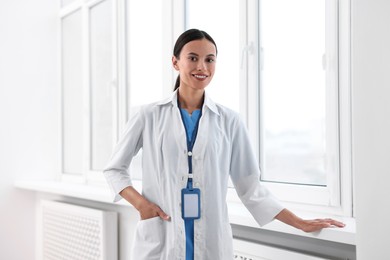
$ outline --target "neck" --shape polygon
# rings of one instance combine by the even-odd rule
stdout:
[[[178,93],[178,97],[180,104],[181,108],[186,109],[191,115],[194,110],[201,109],[203,102],[204,94],[204,90],[187,90],[183,88],[179,88]]]

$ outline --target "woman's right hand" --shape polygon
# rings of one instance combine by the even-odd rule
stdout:
[[[166,213],[162,211],[160,207],[153,203],[149,201],[139,193],[132,186],[128,186],[120,192],[120,195],[124,198],[136,208],[139,212],[141,220],[144,220],[159,216],[161,218],[164,220],[169,221],[171,217],[166,214]]]
[[[155,217],[159,217],[163,219],[164,220],[170,220],[170,216],[167,215],[160,207],[153,203],[145,199],[145,200],[138,208],[141,220],[144,220],[149,219]]]

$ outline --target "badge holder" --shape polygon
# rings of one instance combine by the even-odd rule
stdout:
[[[181,192],[182,218],[186,220],[197,219],[201,218],[200,217],[200,189],[196,188],[183,188]]]

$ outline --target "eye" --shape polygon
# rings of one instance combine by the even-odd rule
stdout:
[[[215,62],[215,59],[211,58],[208,58],[207,61],[208,63],[212,63]]]
[[[188,60],[189,59],[191,61],[197,61],[197,57],[193,56],[189,56]]]

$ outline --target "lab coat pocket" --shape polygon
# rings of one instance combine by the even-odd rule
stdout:
[[[132,259],[147,260],[158,260],[162,259],[164,244],[165,244],[164,237],[164,225],[163,220],[159,217],[155,217],[148,219],[139,221],[137,225],[136,230],[134,241],[133,250],[133,255]]]

